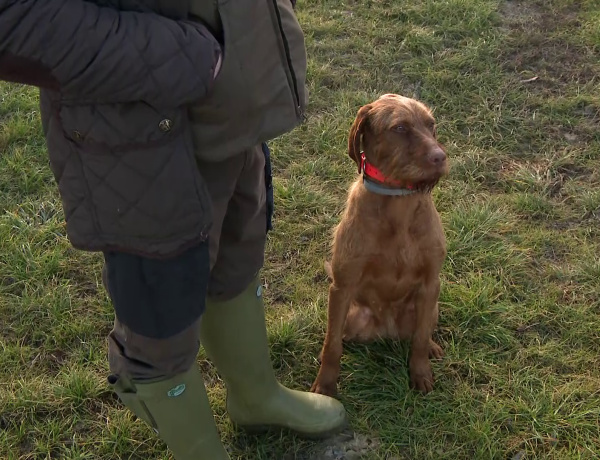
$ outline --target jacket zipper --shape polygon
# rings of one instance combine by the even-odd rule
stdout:
[[[285,51],[288,68],[290,72],[292,81],[292,94],[295,104],[295,109],[296,113],[299,117],[303,116],[300,104],[300,100],[297,82],[295,73],[292,62],[291,55],[288,42],[283,27],[279,8],[277,4],[277,0],[272,0],[273,6],[275,10],[277,17],[278,25],[283,43]]]

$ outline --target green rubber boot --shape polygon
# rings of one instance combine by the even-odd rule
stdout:
[[[262,297],[262,288],[256,280],[239,296],[229,301],[221,302],[207,301],[207,307],[201,321],[200,338],[206,352],[225,382],[227,390],[227,409],[232,422],[241,428],[251,431],[260,431],[272,428],[285,428],[307,438],[322,438],[340,431],[346,424],[346,413],[342,403],[332,398],[314,393],[291,390],[278,383],[270,359]]]
[[[109,376],[109,383],[120,399],[133,413],[150,425],[167,445],[176,460],[229,460],[230,458],[221,442],[207,396],[202,376],[198,368],[194,366],[191,370],[174,378],[148,383],[132,382],[124,378]]]

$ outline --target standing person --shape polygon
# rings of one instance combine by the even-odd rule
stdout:
[[[304,39],[290,0],[216,0],[0,0],[0,79],[39,87],[42,125],[48,148],[50,163],[61,196],[69,239],[74,248],[104,253],[103,279],[115,309],[115,325],[109,336],[109,383],[130,411],[152,426],[178,460],[229,459],[219,437],[196,358],[200,340],[227,385],[227,411],[235,424],[250,429],[284,427],[306,436],[324,436],[343,427],[346,417],[342,404],[325,396],[291,390],[277,383],[270,360],[258,273],[263,263],[271,196],[267,141],[293,129],[301,122],[306,103],[305,84],[306,62]]]

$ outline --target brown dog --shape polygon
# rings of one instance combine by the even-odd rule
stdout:
[[[436,139],[435,121],[430,110],[419,101],[392,94],[387,94],[360,109],[349,134],[348,154],[358,165],[359,176],[350,189],[344,214],[334,233],[331,265],[325,264],[330,280],[327,331],[321,354],[321,366],[311,391],[332,396],[336,394],[343,344],[342,340],[364,342],[384,338],[411,340],[410,373],[412,387],[426,393],[433,389],[433,377],[429,358],[442,358],[443,350],[431,339],[438,320],[438,298],[440,290],[440,271],[446,255],[446,243],[441,221],[430,192],[440,179],[448,173],[446,154]]]

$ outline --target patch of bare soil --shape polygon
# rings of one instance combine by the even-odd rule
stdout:
[[[369,460],[374,458],[374,453],[377,449],[379,445],[377,440],[361,434],[345,431],[345,432],[317,444],[315,448],[303,455],[295,454],[294,460]],[[284,460],[293,460],[289,458]]]
[[[568,42],[559,32],[577,28],[581,25],[578,16],[579,11],[576,3],[556,11],[544,1],[518,0],[506,0],[501,9],[510,44],[502,57],[505,68],[522,77],[520,81],[528,83],[531,90],[558,94],[568,85],[582,85],[591,81],[597,76],[597,59],[591,49],[582,45],[576,45]]]
[[[537,21],[542,14],[541,6],[531,1],[506,0],[501,6],[501,10],[500,11],[509,27],[512,24],[524,24],[533,21]]]
[[[593,48],[571,37],[581,26],[580,11],[581,6],[576,2],[560,7],[545,0],[505,0],[500,10],[506,35],[503,51],[498,57],[505,72],[512,75],[514,85],[527,92],[529,104],[528,112],[532,110],[529,120],[533,127],[534,109],[549,100],[554,100],[560,106],[559,102],[564,96],[575,97],[580,88],[594,83],[600,74],[600,63]],[[585,148],[590,141],[597,138],[597,125],[600,120],[600,105],[590,101],[581,101],[579,105],[564,113],[570,120],[557,119],[551,122],[547,121],[544,129],[547,138],[554,139],[571,148]]]

